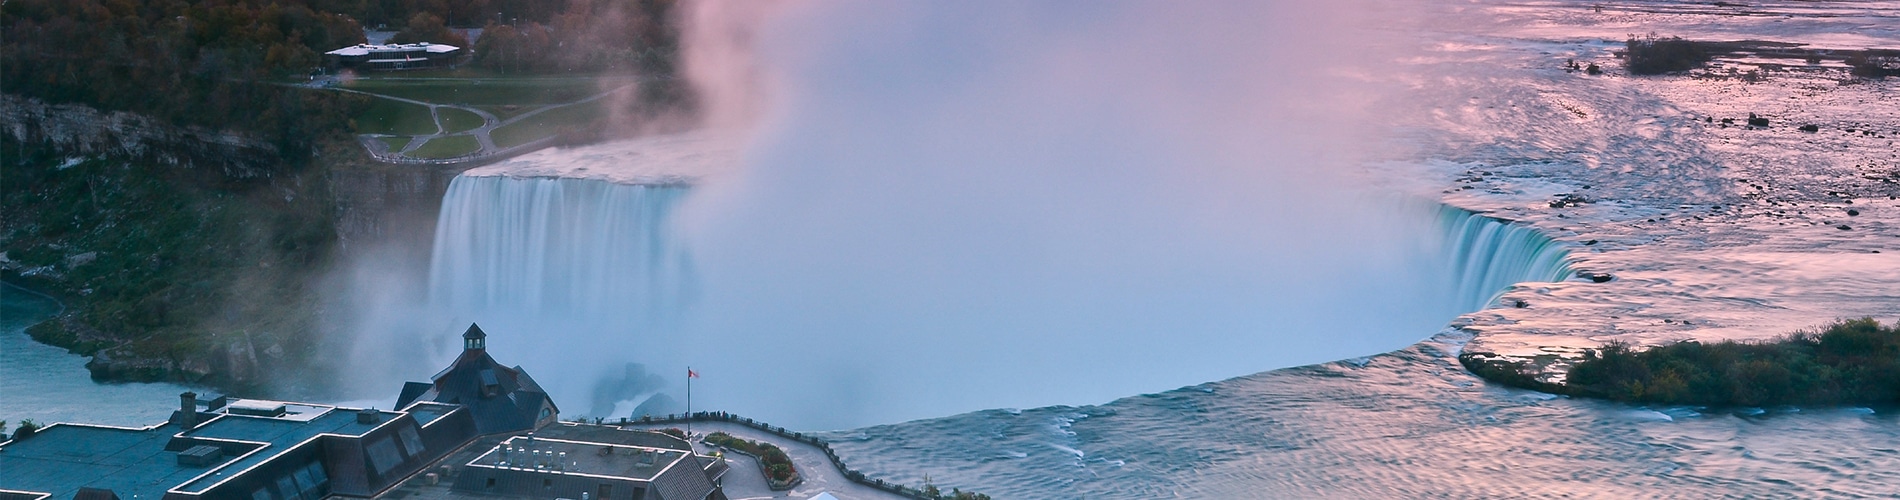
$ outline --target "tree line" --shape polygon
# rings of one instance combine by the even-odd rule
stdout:
[[[37,98],[53,103],[77,103],[105,110],[134,112],[181,124],[254,132],[277,144],[288,157],[306,156],[311,138],[346,129],[352,99],[269,84],[307,72],[320,63],[322,51],[364,41],[360,24],[349,16],[317,10],[297,1],[232,0],[217,2],[102,0],[13,0],[1,7],[0,91]]]
[[[349,132],[348,120],[365,103],[359,98],[283,85],[303,81],[322,64],[325,51],[365,42],[364,25],[401,29],[393,42],[427,41],[469,47],[450,26],[485,26],[490,34],[471,47],[477,65],[505,73],[531,72],[633,70],[671,75],[677,35],[668,20],[675,3],[671,0],[12,0],[0,5],[0,92],[29,96],[56,104],[75,103],[110,111],[129,111],[177,123],[253,132],[279,145],[288,157],[307,156],[313,140],[332,134]]]

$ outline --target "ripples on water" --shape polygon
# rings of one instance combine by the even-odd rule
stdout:
[[[176,407],[179,393],[187,389],[181,386],[161,383],[99,384],[92,382],[85,366],[86,358],[69,353],[63,349],[38,343],[25,334],[26,328],[59,312],[59,306],[55,301],[7,284],[0,284],[0,420],[7,420],[9,432],[22,420],[29,419],[41,424],[60,422],[79,422],[126,426],[144,426],[164,421]]]
[[[926,472],[936,485],[969,487],[1000,498],[1520,497],[1524,496],[1645,497],[1763,497],[1890,496],[1900,492],[1900,424],[1890,411],[1865,409],[1746,409],[1650,408],[1560,397],[1487,385],[1458,366],[1455,354],[1466,338],[1450,331],[1411,348],[1371,358],[1280,370],[1094,406],[984,411],[944,418],[831,433],[835,448],[848,463],[874,476],[920,485]]]

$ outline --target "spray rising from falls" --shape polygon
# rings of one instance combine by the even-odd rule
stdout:
[[[455,177],[442,203],[431,260],[429,290],[431,308],[455,324],[480,323],[494,334],[489,343],[509,361],[526,364],[572,415],[607,415],[618,404],[621,413],[676,411],[668,398],[655,398],[665,380],[649,372],[647,363],[678,352],[673,325],[692,297],[693,273],[690,259],[671,229],[674,211],[687,192],[680,184],[626,184],[587,179],[466,175]]]
[[[610,417],[676,411],[680,379],[653,375],[676,372],[700,353],[718,353],[696,361],[722,375],[784,381],[775,387],[817,388],[853,378],[868,365],[966,337],[1006,358],[1015,350],[1052,358],[1033,338],[999,339],[967,323],[926,316],[904,319],[920,329],[950,323],[929,339],[907,339],[896,329],[875,349],[855,348],[864,338],[806,325],[802,316],[880,318],[890,315],[835,289],[855,287],[849,280],[795,291],[829,305],[775,316],[792,325],[778,331],[740,332],[704,327],[707,315],[731,316],[772,303],[699,303],[703,291],[723,302],[734,296],[732,280],[706,280],[694,268],[699,259],[677,236],[680,205],[697,189],[680,184],[642,185],[589,179],[491,176],[458,176],[443,202],[431,271],[431,301],[459,319],[487,324],[495,350],[526,365],[575,414]],[[1499,292],[1518,282],[1562,280],[1568,273],[1565,246],[1532,229],[1443,206],[1431,217],[1415,218],[1429,241],[1414,263],[1442,275],[1420,297],[1391,296],[1412,302],[1378,307],[1347,303],[1341,310],[1375,310],[1426,315],[1430,322],[1397,334],[1403,342],[1422,337],[1451,316],[1489,306]],[[1274,312],[1313,304],[1238,303],[1241,309],[1268,312],[1236,315],[1217,304],[1230,299],[1208,295],[1201,299],[1218,305],[1167,304],[1166,291],[1142,290],[1141,306],[1221,313],[1220,323],[1167,317],[1174,311],[1150,309],[1140,314],[1162,317],[1164,326],[1136,337],[1085,316],[1064,316],[1065,303],[1043,304],[1057,312],[1023,311],[1001,302],[967,310],[969,317],[985,318],[1028,313],[1040,326],[1014,332],[1062,338],[1068,330],[1116,338],[1116,343],[1057,347],[1088,350],[1088,358],[1119,359],[1144,345],[1177,345],[1184,339],[1219,337],[1236,319],[1269,330],[1295,318]],[[714,404],[763,416],[797,415],[802,410],[781,405],[813,404],[810,391],[790,401],[774,400],[775,389],[750,390],[738,383],[715,392]],[[1027,374],[1097,369],[1049,360],[1011,368]],[[946,379],[932,376],[896,390],[911,393],[955,389]],[[1237,374],[1289,364],[1245,355]],[[857,405],[866,414],[885,414],[878,401],[826,401],[813,406]],[[944,414],[1003,405],[968,399],[934,412]],[[1119,381],[1104,399],[1155,389]],[[1343,357],[1404,345],[1397,343],[1328,354]],[[1261,355],[1272,354],[1274,344],[1241,344]],[[723,340],[696,349],[695,332]],[[1185,384],[1223,377],[1215,372]],[[1216,357],[1210,353],[1190,355],[1199,361]],[[727,249],[695,248],[715,255]],[[938,292],[916,290],[926,300]],[[834,361],[808,364],[812,356]],[[1020,329],[1007,321],[988,324]]]

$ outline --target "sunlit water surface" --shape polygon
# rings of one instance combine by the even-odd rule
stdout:
[[[1269,372],[1093,406],[989,411],[827,434],[844,460],[871,475],[918,485],[927,473],[935,485],[968,487],[1001,498],[1353,498],[1668,497],[1691,498],[1744,497],[1886,497],[1900,493],[1900,424],[1893,411],[1862,408],[1818,409],[1751,409],[1653,408],[1565,398],[1485,384],[1461,368],[1454,357],[1465,338],[1449,332],[1410,348],[1379,356]]]

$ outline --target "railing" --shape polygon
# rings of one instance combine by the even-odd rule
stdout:
[[[921,489],[869,477],[845,464],[827,442],[816,437],[774,426],[748,418],[741,417],[725,412],[695,412],[690,414],[655,417],[648,416],[637,419],[621,419],[620,424],[663,424],[697,422],[723,422],[737,424],[817,447],[824,452],[834,467],[843,473],[846,478],[859,484],[909,498],[924,500],[936,500],[939,498],[927,495]]]

